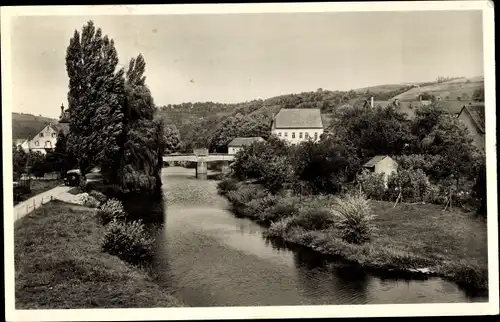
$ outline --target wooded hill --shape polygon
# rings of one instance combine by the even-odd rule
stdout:
[[[30,139],[38,133],[47,125],[52,122],[53,123],[58,121],[51,118],[40,116],[36,116],[31,114],[17,113],[12,112],[12,140],[21,139]]]

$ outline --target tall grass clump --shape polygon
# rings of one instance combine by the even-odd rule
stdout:
[[[243,185],[236,190],[228,192],[227,195],[228,200],[236,206],[243,206],[247,203],[254,199],[264,197],[267,193],[260,186],[252,185]]]
[[[146,230],[144,225],[141,220],[130,222],[126,222],[113,219],[106,227],[106,232],[102,242],[102,249],[106,252],[130,263],[135,264],[147,263],[151,261],[153,254],[153,250],[155,239],[151,237]]]
[[[104,193],[94,190],[93,190],[89,192],[89,195],[98,200],[101,205],[105,203],[108,199],[106,195]]]
[[[265,220],[266,214],[269,210],[271,208],[277,203],[279,199],[275,196],[270,194],[258,199],[254,199],[248,202],[246,205],[247,210],[246,211],[250,216],[258,218],[260,220]]]
[[[271,223],[270,227],[263,233],[267,237],[280,237],[284,238],[287,233],[292,226],[293,225],[294,217],[286,217]]]
[[[124,209],[122,202],[117,199],[112,198],[107,201],[103,204],[101,206],[97,211],[97,218],[101,224],[106,225],[114,219],[120,220],[124,220],[126,218],[127,214]]]
[[[337,199],[334,211],[336,218],[336,228],[340,231],[342,239],[348,243],[357,244],[361,244],[370,240],[375,229],[373,221],[375,217],[372,211],[368,201],[362,193],[358,193],[356,194],[348,194],[341,198]]]
[[[278,221],[279,220],[297,215],[299,213],[299,209],[296,201],[292,198],[282,198],[277,200],[277,201],[272,207],[268,208],[264,215],[266,220],[270,222]]]

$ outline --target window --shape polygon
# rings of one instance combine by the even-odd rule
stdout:
[[[284,136],[287,137],[288,132],[284,132]]]
[[[56,137],[56,133],[52,133],[52,137],[55,138]]]
[[[35,141],[35,146],[38,146],[39,144],[39,142],[37,141]]]
[[[295,132],[292,132],[292,138],[295,138]]]
[[[45,148],[52,148],[52,146],[51,141],[46,141],[45,144]]]
[[[280,132],[278,132],[278,136],[281,137],[282,135],[282,133]]]
[[[308,139],[309,137],[309,133],[307,132],[305,132],[305,138]]]
[[[44,136],[43,133],[40,133],[39,136],[42,137]]]
[[[315,132],[314,135],[314,139],[317,140],[318,138],[318,132]]]
[[[299,138],[302,139],[303,137],[303,132],[299,132]]]

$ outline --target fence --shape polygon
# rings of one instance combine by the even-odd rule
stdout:
[[[35,197],[30,200],[26,201],[26,204],[17,205],[14,207],[14,211],[15,221],[16,221],[26,215],[45,204],[53,200],[53,196],[49,195],[51,196],[44,196],[38,197],[40,198]]]

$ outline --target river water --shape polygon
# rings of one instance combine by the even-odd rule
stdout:
[[[331,262],[308,250],[290,250],[267,240],[262,236],[263,228],[248,219],[237,218],[228,210],[229,204],[225,199],[217,194],[215,180],[197,180],[194,176],[196,170],[177,167],[163,168],[162,177],[164,194],[166,198],[165,216],[166,224],[158,239],[158,247],[155,266],[161,282],[177,297],[191,307],[277,305],[364,304],[425,303],[445,303],[487,301],[487,299],[470,297],[455,284],[438,278],[430,278],[426,280],[406,280],[384,279],[375,276],[351,264]]]

